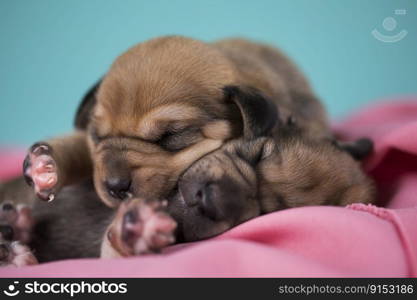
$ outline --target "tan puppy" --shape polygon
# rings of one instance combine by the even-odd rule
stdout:
[[[316,205],[345,205],[353,203],[372,203],[374,199],[374,185],[361,169],[360,163],[354,157],[365,157],[372,149],[372,143],[366,139],[361,139],[346,146],[329,139],[313,139],[291,118],[286,123],[279,121],[276,111],[267,109],[268,103],[258,98],[257,109],[265,108],[265,114],[253,114],[245,102],[240,100],[238,105],[241,109],[244,122],[244,136],[226,143],[219,149],[205,156],[196,162],[179,178],[179,190],[168,199],[167,208],[164,209],[154,201],[145,201],[137,199],[123,203],[108,230],[109,236],[103,240],[102,257],[127,256],[158,250],[173,242],[175,234],[178,241],[195,241],[217,235],[247,220],[266,213],[288,208]]]
[[[180,177],[178,186],[165,202],[158,199],[147,199],[135,198],[123,202],[114,217],[113,210],[103,205],[98,198],[90,181],[65,187],[52,204],[37,202],[33,208],[34,220],[30,221],[29,210],[16,210],[10,202],[0,206],[0,220],[7,222],[0,226],[0,232],[6,241],[1,242],[0,264],[18,264],[33,263],[34,256],[25,248],[14,249],[9,241],[17,239],[23,242],[32,237],[30,248],[34,249],[38,259],[43,262],[58,259],[84,257],[96,257],[99,253],[99,245],[102,240],[101,257],[127,256],[157,251],[175,241],[193,241],[211,237],[258,215],[285,208],[312,205],[344,205],[356,202],[370,203],[373,199],[373,187],[370,181],[361,171],[359,163],[351,157],[366,156],[372,149],[372,143],[364,139],[348,144],[337,143],[328,139],[310,139],[291,116],[285,123],[279,120],[277,110],[271,110],[269,101],[252,92],[249,98],[233,96],[229,101],[234,101],[241,111],[244,136],[228,142],[219,149],[194,162]],[[33,191],[14,180],[0,189],[0,198],[10,201],[14,199],[23,200],[33,199]],[[35,224],[31,236],[27,235],[31,222]],[[256,99],[256,108],[252,106],[248,99]]]
[[[189,240],[204,238],[220,232],[252,216],[256,211],[256,207],[240,214],[234,222],[218,222],[214,205],[194,205],[204,193],[196,193],[186,197],[186,188],[194,183],[183,181],[178,188],[178,178],[183,174],[190,174],[199,158],[210,159],[208,154],[221,148],[226,141],[244,136],[245,141],[259,138],[267,132],[279,149],[281,127],[276,125],[295,121],[305,139],[295,144],[300,153],[313,153],[310,159],[320,161],[320,156],[313,152],[328,153],[317,146],[332,140],[323,107],[316,99],[304,77],[290,61],[277,50],[268,46],[237,39],[226,40],[210,44],[182,37],[163,37],[139,44],[118,58],[103,79],[85,97],[78,110],[76,118],[77,131],[70,135],[35,144],[30,150],[24,165],[26,179],[30,182],[39,198],[53,200],[62,187],[78,182],[85,177],[94,177],[95,189],[102,200],[109,206],[118,206],[123,199],[154,199],[160,201],[165,198],[173,199],[167,209],[177,221],[180,239]],[[333,141],[334,146],[345,149],[358,159],[369,151],[369,142],[343,144]],[[260,206],[263,212],[280,208],[272,198]],[[265,181],[275,183],[279,179],[265,167]],[[289,158],[288,166],[296,167],[297,157]],[[311,141],[314,151],[302,150]],[[250,187],[250,193],[260,193],[261,189]],[[228,203],[224,197],[215,197],[222,203]],[[247,187],[240,183],[239,187],[243,192]],[[349,171],[350,162],[342,165]],[[303,175],[299,167],[294,174]],[[280,122],[276,122],[278,106]],[[284,189],[290,191],[291,185]],[[298,202],[293,199],[288,203]]]
[[[266,97],[274,104],[278,104],[283,118],[294,112],[299,125],[312,137],[322,138],[330,136],[324,110],[313,94],[307,82],[294,65],[275,48],[239,39],[231,39],[209,44],[183,37],[173,36],[154,39],[135,46],[119,57],[102,80],[87,94],[78,111],[76,120],[77,132],[72,135],[35,144],[31,149],[24,166],[26,177],[41,199],[52,200],[61,188],[93,173],[98,194],[109,206],[116,206],[120,201],[130,197],[161,198],[168,196],[174,189],[179,175],[198,159],[221,146],[225,140],[242,135],[242,122],[238,107],[230,99],[234,97],[245,98],[252,108],[256,108],[258,99]]]

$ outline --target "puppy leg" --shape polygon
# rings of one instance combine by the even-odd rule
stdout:
[[[0,243],[0,267],[9,266],[14,266],[18,267],[30,265],[39,264],[36,258],[27,246],[24,245],[18,241],[13,242]]]
[[[27,181],[34,189],[37,196],[43,200],[51,201],[63,186],[73,183],[82,179],[87,176],[92,174],[92,160],[88,149],[86,133],[82,131],[77,131],[70,135],[53,139],[43,142],[38,142],[31,147],[23,165],[24,175]]]
[[[0,266],[4,266],[11,265],[20,266],[32,264],[36,264],[37,260],[25,244],[29,242],[31,230],[33,223],[31,215],[31,209],[27,206],[20,205],[16,208],[13,204],[7,202],[0,205]]]
[[[105,258],[136,255],[148,253],[157,252],[175,241],[174,232],[177,225],[175,221],[166,213],[163,210],[166,205],[156,201],[148,203],[135,199],[127,203],[123,203],[120,207],[113,222],[108,229],[103,241],[101,251],[101,257]]]

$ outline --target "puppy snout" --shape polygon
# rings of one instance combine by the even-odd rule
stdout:
[[[128,198],[131,187],[131,178],[111,177],[106,179],[105,185],[110,196],[117,199],[123,200],[127,198]]]
[[[179,188],[186,204],[190,207],[194,207],[197,206],[201,214],[211,219],[216,220],[220,218],[220,210],[217,206],[218,199],[219,193],[218,194],[219,187],[217,183],[209,182],[190,182],[186,183],[179,184]]]
[[[216,220],[220,218],[220,209],[214,204],[217,202],[216,195],[216,190],[218,190],[218,185],[214,183],[206,183],[199,188],[196,193],[196,197],[199,204],[199,208],[202,214],[206,216],[211,219]]]

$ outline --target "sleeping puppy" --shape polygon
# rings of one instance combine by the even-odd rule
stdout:
[[[173,242],[175,233],[177,241],[195,241],[215,236],[235,226],[260,215],[287,208],[316,205],[334,205],[343,206],[353,203],[372,203],[374,199],[374,186],[370,179],[364,174],[357,159],[363,158],[372,151],[372,141],[363,138],[347,145],[330,139],[312,139],[291,117],[284,123],[280,121],[275,110],[268,110],[268,103],[258,98],[257,107],[263,110],[264,114],[254,114],[246,102],[238,99],[238,106],[241,110],[244,122],[243,137],[228,142],[219,149],[203,157],[193,164],[179,179],[178,191],[168,200],[166,209],[155,201],[146,201],[135,199],[122,204],[103,241],[101,256],[106,257],[128,256],[151,252],[160,249]],[[277,127],[277,131],[272,130]]]
[[[292,117],[283,122],[276,111],[270,109],[270,101],[264,98],[257,100],[256,110],[244,98],[233,96],[229,100],[235,102],[242,115],[244,137],[227,142],[219,149],[199,159],[181,175],[177,189],[167,199],[167,203],[158,200],[134,198],[123,202],[116,212],[104,205],[95,192],[91,180],[65,187],[53,203],[35,202],[33,209],[32,241],[29,245],[40,262],[69,258],[90,257],[107,257],[126,256],[157,251],[174,242],[196,241],[214,236],[245,221],[262,214],[286,208],[310,205],[344,205],[356,202],[369,203],[373,201],[373,185],[360,169],[359,161],[352,159],[364,157],[373,149],[370,140],[360,140],[350,143],[338,143],[328,139],[311,139]],[[9,201],[16,199],[35,199],[32,189],[22,186],[23,180],[17,180],[6,185],[0,192],[0,198]],[[16,264],[33,263],[35,258],[29,250],[17,252],[8,243],[3,243],[7,257],[3,262]],[[14,225],[12,229],[17,234],[27,229]],[[10,211],[15,209],[8,204],[2,211]],[[278,132],[272,137],[276,127]]]
[[[283,118],[295,111],[298,123],[311,137],[321,138],[331,136],[323,107],[317,100],[307,82],[295,66],[282,54],[272,47],[239,39],[230,39],[212,43],[207,43],[179,36],[168,36],[154,39],[137,45],[118,57],[102,80],[87,93],[78,110],[75,122],[77,131],[70,135],[37,143],[31,147],[24,165],[25,176],[40,199],[53,200],[61,188],[93,175],[96,192],[108,206],[117,207],[123,200],[134,197],[160,199],[168,197],[175,189],[179,176],[198,159],[222,146],[226,140],[242,136],[242,122],[240,112],[234,101],[229,101],[231,97],[242,97],[251,108],[256,107],[258,98],[267,97],[272,101],[271,109],[278,104]]]
[[[70,135],[35,144],[30,150],[24,164],[25,177],[40,199],[52,200],[57,197],[60,189],[93,176],[95,189],[101,200],[111,207],[116,207],[125,199],[176,199],[179,192],[178,179],[194,163],[222,146],[226,141],[243,136],[257,137],[267,127],[273,139],[279,137],[279,126],[269,118],[252,132],[244,124],[275,110],[280,107],[280,120],[295,119],[300,130],[312,140],[332,139],[323,107],[317,100],[305,79],[293,64],[277,50],[268,46],[237,39],[231,39],[209,44],[181,37],[163,37],[137,45],[118,58],[103,79],[86,96],[79,107],[76,119],[76,132]],[[33,202],[33,197],[17,197],[18,202]],[[17,233],[23,229],[6,221],[6,225],[12,226]],[[357,149],[356,144],[341,145],[346,148]],[[89,211],[88,216],[94,216],[94,212]]]

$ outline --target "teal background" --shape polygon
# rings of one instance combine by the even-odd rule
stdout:
[[[230,36],[243,36],[267,42],[280,47],[297,62],[307,75],[316,91],[326,104],[333,118],[339,118],[371,101],[392,96],[417,93],[417,1],[383,0],[368,1],[360,0],[345,1],[327,0],[250,1],[240,0],[183,1],[77,0],[67,1],[49,0],[0,0],[0,144],[27,145],[39,139],[71,131],[73,116],[79,100],[87,89],[104,73],[117,55],[136,43],[154,37],[167,34],[181,34],[208,41]],[[393,44],[379,42],[370,33],[376,27],[381,33],[390,34],[382,28],[382,20],[392,15],[399,23],[392,35],[405,28],[409,34],[401,41]],[[407,9],[406,16],[395,16],[394,9]]]

